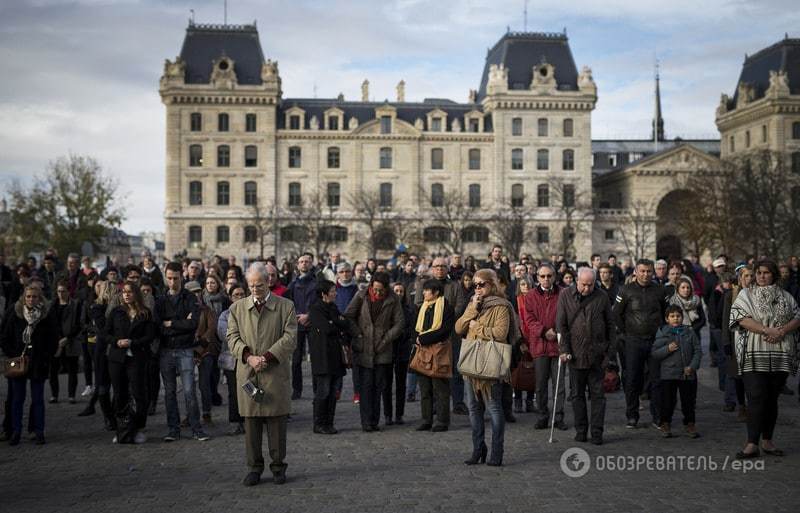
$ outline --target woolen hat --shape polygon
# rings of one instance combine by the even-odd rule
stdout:
[[[726,262],[725,260],[721,258],[718,258],[713,261],[712,266],[714,268],[722,266],[726,266]]]
[[[202,286],[196,281],[190,281],[185,284],[184,288],[190,292],[194,293],[199,291],[202,290]]]

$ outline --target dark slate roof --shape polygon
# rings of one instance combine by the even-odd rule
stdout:
[[[189,84],[209,84],[212,70],[212,61],[225,54],[232,59],[239,84],[248,85],[258,85],[262,84],[261,75],[261,70],[264,58],[255,24],[251,25],[203,25],[190,22],[187,29],[180,56],[186,65],[186,72],[185,81]]]
[[[351,102],[335,99],[284,99],[279,107],[277,123],[280,130],[286,128],[285,112],[295,106],[299,107],[306,112],[304,128],[308,129],[311,117],[316,115],[321,128],[324,121],[324,112],[332,107],[336,107],[344,111],[344,120],[346,124],[351,117],[355,117],[361,125],[375,118],[375,109],[385,105],[390,105],[396,109],[398,118],[414,126],[417,119],[421,119],[427,128],[427,113],[437,108],[447,113],[447,124],[446,131],[451,132],[453,118],[458,118],[462,126],[462,131],[465,131],[463,115],[474,110],[483,111],[482,106],[478,104],[461,104],[445,99],[427,99],[423,102]],[[485,116],[484,121],[484,132],[492,132],[491,116]]]
[[[769,72],[781,70],[787,72],[791,94],[800,94],[800,39],[791,39],[787,37],[783,40],[768,47],[745,59],[733,98],[729,108],[734,109],[738,96],[738,86],[742,83],[749,83],[755,87],[756,99],[763,98],[769,86]]]
[[[558,89],[563,90],[577,90],[578,72],[568,43],[568,39],[565,33],[544,33],[508,32],[488,51],[485,65],[478,94],[479,100],[485,97],[490,65],[502,63],[508,69],[509,83],[509,89],[528,89],[533,77],[533,66],[545,61],[555,66],[555,76]]]
[[[592,140],[591,147],[595,159],[592,171],[595,177],[602,176],[612,171],[626,168],[633,164],[638,164],[645,160],[682,145],[689,145],[708,154],[719,157],[720,153],[720,139],[698,139],[694,140],[677,138],[673,140],[658,141],[658,152],[655,151],[655,146],[653,140]],[[629,153],[640,153],[644,155],[641,159],[631,162]],[[617,154],[617,163],[615,167],[610,167],[609,158],[612,154]]]

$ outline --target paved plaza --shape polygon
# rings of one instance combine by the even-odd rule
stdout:
[[[207,428],[213,439],[204,443],[185,438],[173,444],[160,442],[167,429],[163,401],[148,422],[148,442],[140,447],[111,445],[112,434],[101,429],[102,417],[76,418],[84,404],[71,405],[64,401],[47,407],[47,445],[40,447],[25,439],[17,448],[0,444],[0,510],[7,512],[199,512],[203,511],[348,512],[441,512],[566,511],[603,512],[797,511],[797,477],[800,473],[800,413],[797,396],[782,396],[775,443],[788,453],[784,458],[764,457],[762,469],[732,470],[733,456],[744,440],[745,426],[735,421],[735,414],[721,412],[721,393],[716,390],[716,368],[700,370],[697,419],[702,437],[694,441],[683,435],[664,441],[653,428],[625,429],[623,393],[609,394],[604,446],[574,443],[574,430],[556,433],[557,442],[549,445],[547,431],[534,431],[535,414],[518,414],[518,423],[507,425],[504,467],[464,466],[471,449],[468,417],[455,415],[449,433],[414,432],[419,417],[419,401],[407,405],[406,425],[383,428],[380,433],[362,433],[356,406],[348,382],[336,415],[337,436],[311,434],[311,387],[307,378],[303,399],[294,402],[288,442],[288,484],[276,487],[267,473],[260,486],[244,488],[244,437],[228,436],[227,407],[214,408],[215,423]],[[600,470],[600,456],[702,457],[683,461],[684,470],[647,470],[648,463],[655,469],[660,461],[614,458],[611,463],[638,463],[641,467],[619,471]],[[566,448],[582,447],[590,454],[590,470],[580,478],[567,477],[559,462]],[[579,458],[569,458],[569,469],[581,469]],[[680,432],[680,415],[677,411],[672,430]],[[571,426],[571,408],[568,403],[566,419]],[[4,379],[0,397],[6,396]],[[709,470],[691,470],[699,465]],[[643,410],[642,421],[650,418]],[[795,378],[789,384],[796,390]]]

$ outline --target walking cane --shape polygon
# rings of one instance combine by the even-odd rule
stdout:
[[[553,393],[554,397],[553,402],[553,410],[552,414],[550,435],[549,439],[549,443],[553,443],[553,438],[555,418],[556,413],[557,409],[557,399],[560,380],[562,362],[559,354],[556,385]],[[557,339],[560,347],[561,334],[557,332]],[[570,359],[572,355],[568,355],[568,359]]]

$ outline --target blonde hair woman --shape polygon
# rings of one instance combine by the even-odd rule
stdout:
[[[475,293],[464,313],[456,322],[455,331],[468,339],[493,340],[497,342],[514,344],[519,336],[519,327],[516,318],[516,310],[507,299],[503,297],[496,272],[490,269],[481,269],[475,273],[473,281]],[[491,455],[487,463],[491,466],[501,466],[504,448],[504,435],[505,419],[502,404],[502,382],[498,380],[485,380],[465,376],[465,396],[469,412],[472,434],[473,450],[471,458],[464,462],[468,465],[486,462],[488,450],[484,440],[484,412],[488,410],[492,427]]]

